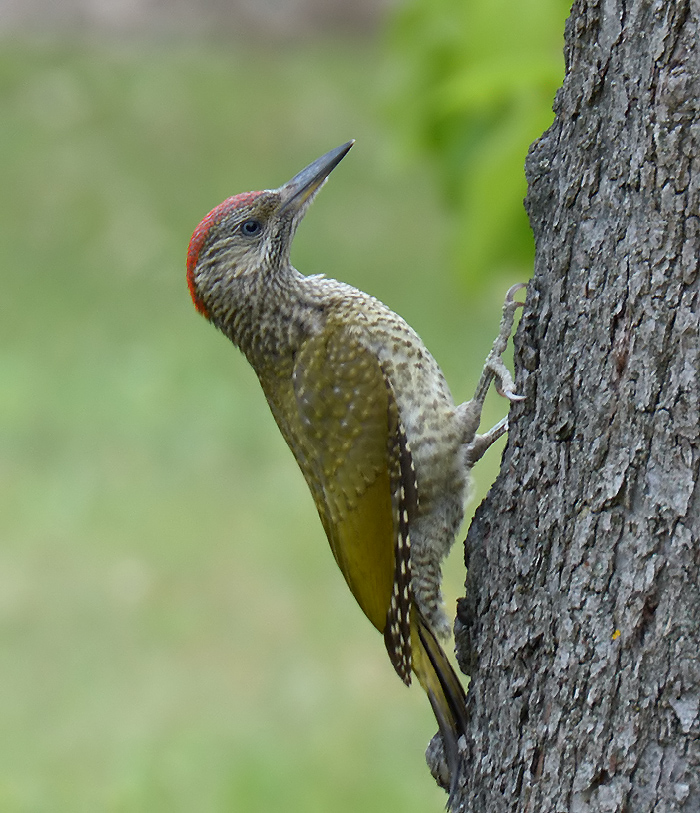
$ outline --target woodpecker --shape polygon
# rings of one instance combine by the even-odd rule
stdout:
[[[316,194],[355,142],[351,141],[321,156],[278,189],[237,194],[213,209],[194,230],[187,254],[187,284],[196,309],[237,346],[255,370],[273,415],[308,484],[335,559],[359,606],[383,637],[392,666],[407,686],[413,672],[429,697],[442,737],[447,761],[451,805],[460,774],[459,738],[467,731],[465,692],[440,644],[451,632],[441,598],[441,567],[463,519],[469,469],[507,428],[506,418],[483,435],[477,434],[484,400],[492,380],[510,400],[518,400],[511,375],[501,360],[519,302],[512,297],[517,285],[506,296],[499,334],[487,358],[474,398],[456,407],[440,368],[415,331],[403,319],[373,297],[324,275],[304,276],[290,264],[290,248],[296,229]]]

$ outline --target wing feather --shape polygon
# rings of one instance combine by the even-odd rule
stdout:
[[[276,420],[307,481],[337,563],[358,603],[375,627],[385,634],[386,646],[395,669],[405,682],[410,682],[411,662],[410,608],[410,525],[416,500],[415,474],[393,391],[375,354],[348,330],[327,324],[322,334],[309,338],[295,356],[290,385],[285,389],[281,377],[272,382],[260,378]]]

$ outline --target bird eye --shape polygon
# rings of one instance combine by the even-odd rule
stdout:
[[[258,234],[262,229],[262,225],[260,221],[254,219],[250,219],[245,221],[241,224],[240,229],[243,234],[247,236],[254,236]]]

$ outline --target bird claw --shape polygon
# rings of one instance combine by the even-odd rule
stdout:
[[[526,396],[521,394],[516,393],[511,390],[501,390],[497,385],[496,390],[498,394],[512,402],[517,402],[525,400]]]
[[[514,296],[516,292],[523,289],[528,286],[524,283],[516,283],[508,289],[505,299],[505,305],[513,303],[517,307],[524,307],[524,302],[514,300]]]
[[[495,382],[494,387],[499,395],[506,398],[511,402],[518,402],[524,400],[525,396],[520,394],[515,391],[514,384],[511,373],[507,368],[500,357],[493,360],[489,366]]]

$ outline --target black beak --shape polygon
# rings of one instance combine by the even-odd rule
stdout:
[[[282,198],[280,212],[290,208],[296,214],[302,212],[322,186],[331,172],[343,158],[354,144],[354,139],[325,154],[310,164],[278,190]]]

